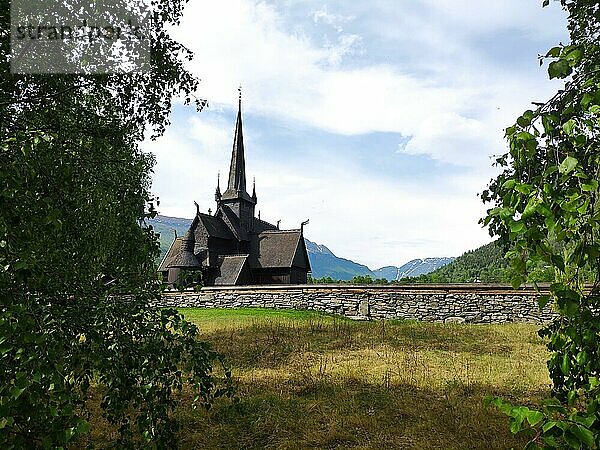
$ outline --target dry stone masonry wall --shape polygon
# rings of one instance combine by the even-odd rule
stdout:
[[[350,318],[366,320],[371,319],[408,319],[431,322],[504,323],[508,322],[543,323],[550,321],[555,315],[550,305],[540,312],[537,302],[538,294],[531,288],[515,290],[505,285],[471,285],[379,286],[320,285],[276,286],[210,287],[199,291],[165,292],[157,306],[168,307],[228,308],[255,307],[290,309],[303,309],[343,315]]]

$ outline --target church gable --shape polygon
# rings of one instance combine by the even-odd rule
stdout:
[[[249,284],[251,280],[251,275],[247,263],[248,255],[236,255],[232,256],[224,256],[219,258],[219,264],[214,274],[214,278],[211,283],[216,286],[229,285],[240,285]]]
[[[257,218],[254,218],[253,227],[253,232],[258,234],[259,233],[266,231],[271,230],[273,231],[278,230],[277,226],[271,224],[267,222]]]
[[[158,269],[159,272],[164,272],[168,270],[171,264],[179,253],[181,248],[182,237],[178,237],[174,239],[165,256],[161,262]]]
[[[233,240],[235,237],[231,230],[222,218],[199,213],[199,222],[196,231],[196,235],[205,235],[208,237],[214,237],[222,239]]]
[[[240,220],[230,208],[226,205],[220,205],[218,212],[220,220],[222,220],[231,231],[233,238],[237,238],[238,241],[245,241],[249,240],[247,231],[240,225]]]
[[[298,243],[295,254],[293,259],[292,266],[295,267],[305,269],[310,272],[310,263],[307,252],[305,242],[302,236]]]
[[[252,236],[250,249],[251,253],[250,263],[252,268],[288,268],[292,267],[301,234],[300,230],[278,230],[276,231],[266,231]]]

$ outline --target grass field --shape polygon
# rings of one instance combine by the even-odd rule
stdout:
[[[323,449],[344,448],[367,449],[505,449],[521,447],[526,440],[513,437],[508,430],[506,417],[483,404],[484,397],[489,394],[530,404],[544,396],[550,385],[545,366],[546,354],[543,342],[536,336],[537,326],[515,324],[495,325],[433,324],[402,321],[360,322],[308,312],[255,309],[187,309],[182,311],[188,319],[199,325],[205,339],[224,355],[235,377],[239,402],[221,401],[209,412],[182,407],[177,413],[184,427],[181,438],[185,449]]]

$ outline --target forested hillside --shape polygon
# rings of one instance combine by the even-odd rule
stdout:
[[[510,283],[513,272],[504,256],[505,252],[495,241],[476,249],[465,253],[446,266],[427,274],[402,280],[402,282],[413,283],[470,283],[474,282],[489,283]],[[529,267],[527,282],[549,282],[553,280],[553,270],[541,263]]]
[[[428,274],[407,279],[412,282],[427,283],[460,283],[479,282],[488,283],[509,282],[510,278],[508,273],[509,269],[504,257],[504,253],[499,246],[493,242],[476,249],[465,253],[449,264]]]

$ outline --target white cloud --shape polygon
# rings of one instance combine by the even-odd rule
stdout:
[[[233,105],[237,86],[241,82],[244,86],[246,109],[305,123],[337,133],[358,134],[376,131],[391,131],[414,136],[407,152],[425,154],[440,160],[469,165],[487,163],[487,153],[498,153],[505,123],[496,122],[493,115],[486,117],[472,117],[468,114],[474,106],[484,110],[498,106],[509,108],[513,117],[523,108],[511,101],[513,93],[507,92],[504,85],[511,78],[509,73],[497,74],[507,78],[490,83],[491,74],[481,67],[479,75],[471,73],[468,77],[452,74],[459,71],[440,65],[449,79],[422,79],[392,64],[346,69],[335,66],[345,57],[353,54],[357,44],[363,42],[359,35],[347,34],[335,46],[315,47],[307,38],[286,32],[283,21],[273,6],[242,0],[223,0],[208,7],[201,3],[190,4],[178,32],[180,39],[193,49],[197,56],[192,69],[202,78],[201,94],[213,102]],[[443,46],[437,39],[434,43],[447,51],[450,46],[455,54],[461,46],[450,37],[445,35]],[[316,17],[333,21],[332,13],[321,11]],[[473,14],[486,8],[470,8],[465,9]],[[205,18],[202,27],[193,26],[201,17]],[[460,140],[454,136],[462,132]]]
[[[159,210],[164,214],[179,217],[190,217],[195,213],[193,201],[197,201],[202,207],[203,212],[213,207],[218,172],[227,169],[229,162],[229,155],[226,149],[230,146],[231,138],[227,136],[229,124],[225,127],[221,124],[216,125],[202,121],[201,117],[192,117],[187,121],[168,128],[165,135],[155,141],[146,141],[143,145],[143,149],[156,155],[156,165],[154,171],[152,190],[159,196],[161,203]]]
[[[338,33],[343,32],[343,25],[354,20],[355,18],[354,16],[350,16],[338,14],[333,14],[329,12],[327,8],[321,9],[313,10],[310,14],[315,24],[322,22],[327,24],[333,26]]]
[[[231,124],[223,120],[218,120],[210,121],[205,120],[209,115],[204,115],[192,116],[188,121],[191,138],[195,141],[205,154],[212,159],[222,154],[224,149],[231,144],[230,128]]]
[[[335,66],[339,65],[342,61],[344,57],[353,55],[362,54],[364,50],[361,37],[355,34],[343,34],[337,36],[337,39],[335,43],[330,43],[326,38],[324,47],[329,51],[328,61],[330,65]]]

